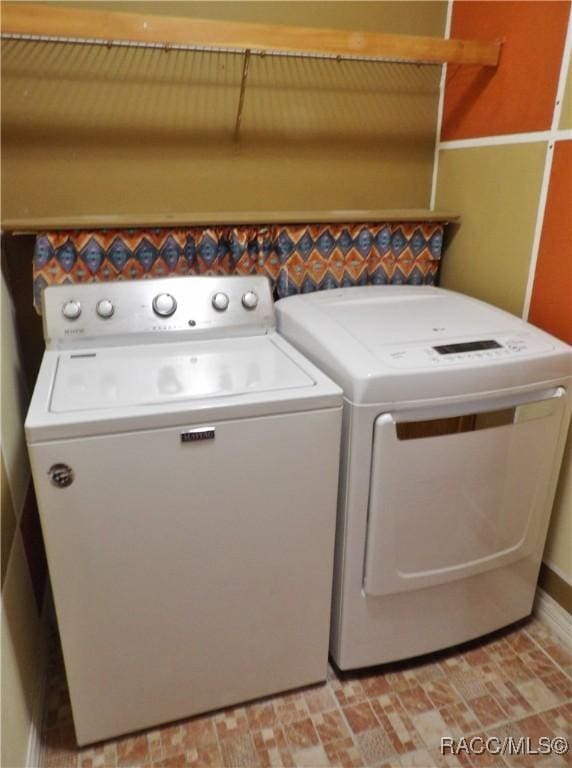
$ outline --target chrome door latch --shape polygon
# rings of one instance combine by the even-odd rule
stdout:
[[[68,487],[72,484],[74,477],[73,469],[66,464],[62,463],[58,463],[51,466],[48,472],[48,475],[52,484],[57,487],[62,488]]]

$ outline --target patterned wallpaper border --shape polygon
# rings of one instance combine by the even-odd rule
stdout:
[[[263,274],[271,278],[275,297],[280,298],[297,293],[347,286],[374,284],[436,284],[442,251],[444,224],[433,222],[384,222],[368,224],[341,224],[242,226],[47,232],[36,236],[33,265],[34,303],[37,311],[41,312],[41,293],[47,285],[161,277],[174,275]]]

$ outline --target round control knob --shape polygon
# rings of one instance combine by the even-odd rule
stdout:
[[[68,300],[63,304],[62,309],[62,313],[66,319],[70,320],[74,320],[78,318],[81,314],[81,306],[79,301],[73,300]]]
[[[98,302],[96,306],[96,311],[99,317],[106,319],[110,318],[114,313],[114,306],[112,302],[107,299],[103,299]]]
[[[251,310],[256,308],[258,302],[258,298],[257,294],[253,291],[247,291],[242,298],[242,303],[245,309]]]
[[[229,299],[228,295],[222,292],[217,292],[212,299],[212,304],[215,309],[219,311],[225,311],[228,307],[229,303]]]
[[[174,313],[177,307],[177,303],[173,296],[165,292],[154,297],[152,304],[153,309],[156,314],[163,317],[169,317]]]

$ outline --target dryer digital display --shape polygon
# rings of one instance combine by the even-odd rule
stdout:
[[[492,349],[502,348],[501,344],[494,340],[483,340],[471,342],[458,343],[436,346],[432,348],[442,355],[469,352]]]

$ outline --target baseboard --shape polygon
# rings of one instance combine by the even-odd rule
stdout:
[[[48,658],[47,637],[47,595],[48,591],[46,588],[44,597],[41,622],[42,626],[42,636],[38,638],[38,651],[41,655],[36,692],[31,715],[31,720],[25,768],[41,768],[41,738],[47,686],[47,662]]]
[[[568,613],[565,609],[541,588],[537,587],[533,611],[536,616],[543,621],[569,646],[572,636],[572,615]]]
[[[543,564],[559,577],[563,581],[569,586],[572,587],[572,576],[565,573],[555,564],[548,558],[543,559]]]
[[[42,699],[45,692],[45,683],[38,692],[36,699],[36,704],[32,718],[28,743],[28,747],[26,761],[26,768],[41,768],[41,719],[35,714],[44,708],[38,704],[41,693]]]
[[[559,604],[566,611],[572,615],[572,587],[545,563],[542,563],[540,568],[537,586],[542,589],[545,593]]]

